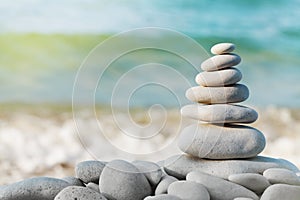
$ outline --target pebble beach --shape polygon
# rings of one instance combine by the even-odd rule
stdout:
[[[41,175],[47,175],[57,177],[65,176],[73,174],[73,169],[76,163],[83,160],[94,159],[84,148],[78,139],[75,125],[73,119],[72,113],[69,108],[62,108],[59,106],[53,109],[53,106],[42,105],[31,108],[20,106],[16,109],[2,110],[1,115],[0,137],[1,159],[0,168],[1,184],[8,184],[29,177]],[[263,132],[268,142],[262,154],[273,157],[284,158],[292,162],[300,168],[300,154],[299,150],[300,140],[300,136],[296,133],[300,128],[300,120],[299,111],[296,109],[280,108],[271,106],[263,109],[255,108],[259,114],[258,120],[252,125]],[[87,132],[91,133],[98,131],[97,127],[91,127],[90,125],[94,115],[81,116],[86,123]],[[176,109],[168,111],[174,116],[170,121],[170,126],[175,125],[180,117],[179,110]],[[147,120],[144,112],[136,113],[136,120],[140,123]],[[109,129],[117,131],[118,129],[113,121],[105,121],[105,124]],[[105,159],[109,160],[114,158],[114,152],[107,152],[109,156]],[[194,120],[186,120],[185,125],[191,124]],[[101,118],[107,118],[104,114]],[[167,137],[161,139],[167,141]],[[119,112],[126,117],[125,113]],[[179,152],[175,151],[170,154]],[[83,108],[82,113],[85,113]],[[173,130],[169,127],[170,131]]]

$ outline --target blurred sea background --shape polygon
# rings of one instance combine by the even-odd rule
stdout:
[[[181,128],[193,121],[181,119],[179,112],[180,106],[171,90],[153,85],[142,88],[132,95],[130,100],[125,98],[126,94],[119,94],[115,113],[110,112],[112,92],[118,80],[127,72],[138,64],[151,61],[165,64],[180,72],[193,85],[197,84],[193,81],[198,71],[171,55],[156,51],[142,51],[138,54],[122,58],[111,65],[95,94],[96,115],[101,124],[110,134],[114,148],[108,147],[106,138],[99,133],[99,128],[95,120],[95,114],[88,109],[84,98],[86,94],[82,92],[82,100],[77,98],[78,110],[74,123],[72,109],[72,95],[75,78],[79,68],[91,50],[104,40],[122,31],[145,27],[160,27],[178,31],[194,39],[208,52],[212,45],[221,42],[231,42],[237,45],[236,53],[242,57],[242,63],[238,66],[244,76],[241,82],[250,88],[250,98],[243,104],[256,108],[259,113],[259,120],[252,125],[266,134],[267,146],[262,155],[288,159],[300,167],[300,41],[300,1],[296,0],[283,1],[257,0],[232,1],[210,0],[180,0],[166,1],[154,0],[150,1],[144,0],[27,0],[10,1],[5,0],[0,2],[0,113],[0,183],[9,183],[27,177],[38,175],[60,176],[72,174],[72,168],[76,162],[86,159],[112,159],[122,157],[125,149],[129,152],[152,152],[163,146],[173,146],[151,156],[159,160],[171,154],[180,152],[176,148],[176,138]],[[134,80],[123,84],[123,88],[133,88],[144,79],[156,81],[158,76],[176,88],[176,93],[183,96],[187,87],[174,77],[158,69],[149,73],[138,72],[130,77]],[[122,137],[122,127],[136,132],[134,134],[150,135],[161,126],[161,121],[167,121],[159,136],[148,144],[142,144]],[[166,35],[158,35],[159,41],[177,43],[176,38],[171,38]],[[79,123],[84,132],[78,133],[75,122]],[[123,125],[117,124],[113,115],[123,122]],[[124,111],[129,104],[131,116]],[[165,110],[160,107],[150,107],[155,104],[160,104]],[[187,100],[181,97],[183,104],[188,104]],[[141,126],[135,130],[130,126]],[[89,82],[89,76],[83,81]],[[142,159],[143,155],[135,156]]]

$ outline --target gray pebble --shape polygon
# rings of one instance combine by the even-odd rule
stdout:
[[[85,183],[94,182],[94,183],[98,183],[99,182],[99,178],[103,169],[104,168],[106,163],[104,162],[93,160],[89,161],[84,161],[77,164],[75,170],[76,176],[80,179]]]
[[[228,177],[228,180],[235,183],[243,186],[249,189],[259,195],[263,193],[265,189],[271,185],[267,179],[263,176],[261,174],[249,173],[244,173],[242,174],[233,174]]]
[[[7,186],[1,187],[0,188],[0,199],[3,200],[53,200],[58,193],[66,187],[70,186],[70,184],[64,180],[52,178],[44,177],[38,177],[34,178],[26,179],[24,180]]]
[[[149,196],[144,199],[145,200],[182,200],[182,199],[176,196],[168,194],[161,194],[159,195],[153,196]]]
[[[219,44],[215,44],[211,49],[211,53],[217,55],[223,54],[225,53],[229,53],[233,51],[234,51],[235,47],[235,45],[231,43],[217,43]]]
[[[239,185],[225,180],[220,178],[196,171],[188,173],[188,174],[186,178],[190,181],[194,181],[199,183],[205,186],[207,189],[211,197],[211,199],[226,200],[231,200],[237,197],[249,197],[255,200],[259,199],[257,195],[253,192]]]
[[[253,158],[245,159],[218,160],[201,159],[184,154],[172,156],[165,160],[164,165],[164,170],[169,174],[179,179],[184,179],[189,172],[197,170],[201,171],[205,173],[213,175],[221,178],[228,179],[229,175],[233,174],[248,173],[258,173],[262,174],[266,169],[273,168],[286,168],[296,172],[300,170],[296,166],[287,161],[280,159],[274,159],[274,158],[258,156]]]
[[[251,123],[257,120],[258,116],[257,112],[254,110],[248,107],[237,105],[226,104],[204,105],[197,104],[193,104],[191,105],[187,105],[181,108],[181,115],[197,120],[212,123]]]
[[[220,159],[250,158],[255,156],[263,150],[265,146],[265,139],[263,134],[259,131],[251,127],[239,125],[231,125],[229,124],[225,126],[220,125],[206,124],[202,124],[193,124],[183,129],[179,137],[178,142],[178,147],[184,152],[199,158]]]
[[[113,160],[107,164],[104,168],[100,177],[99,185],[101,193],[109,199],[126,200],[141,200],[148,196],[152,193],[151,187],[149,183],[144,174],[140,173],[138,169],[132,164],[128,162],[121,160]]]
[[[261,197],[261,199],[259,200],[299,200],[300,198],[300,186],[295,186],[283,184],[276,184],[267,188]]]
[[[166,194],[169,186],[172,183],[178,181],[178,179],[174,177],[167,175],[163,177],[162,177],[161,181],[160,181],[155,190],[155,195],[164,194]]]
[[[295,172],[286,169],[276,168],[270,168],[272,169],[268,169],[263,172],[263,176],[266,177],[271,184],[281,183],[285,184],[296,185],[300,185],[300,179],[296,174]]]
[[[210,200],[210,196],[207,190],[202,184],[192,181],[178,181],[170,184],[168,188],[168,194],[174,195],[179,197],[183,200]]]
[[[198,74],[195,79],[196,83],[197,83],[202,86],[216,87],[219,86],[225,86],[234,84],[238,82],[242,79],[242,74],[238,69],[234,68],[226,68],[228,69],[218,70],[219,71],[205,72],[205,71]]]
[[[65,177],[61,179],[64,180],[69,183],[71,184],[69,185],[78,186],[84,186],[83,182],[79,179],[75,177],[71,176],[67,176],[69,177]]]
[[[161,179],[163,174],[160,166],[157,164],[153,162],[137,160],[132,162],[139,170],[140,172],[144,174],[147,179],[152,186],[156,186],[159,182]]]
[[[238,198],[234,198],[234,200],[254,200],[252,198],[242,197],[236,197]]]
[[[100,193],[100,190],[99,185],[92,182],[89,183],[85,186],[87,187],[99,193]]]
[[[232,54],[228,53],[230,54],[226,54],[218,55],[214,56],[204,61],[201,65],[201,69],[205,71],[213,71],[227,68],[232,67],[238,65],[241,61],[241,57],[235,54]]]
[[[91,189],[86,187],[76,186],[69,186],[58,193],[54,200],[106,200],[106,198],[101,194]]]
[[[186,97],[191,101],[206,104],[215,104],[232,103],[236,103],[244,101],[249,97],[249,92],[248,88],[244,85],[240,84],[234,84],[236,85],[221,87],[208,87],[198,86],[190,88],[186,91]]]

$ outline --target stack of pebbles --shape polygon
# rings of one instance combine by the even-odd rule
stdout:
[[[251,123],[257,120],[258,115],[256,111],[250,108],[239,105],[231,104],[241,102],[245,100],[249,97],[249,89],[244,85],[236,83],[242,79],[242,75],[239,69],[232,67],[240,63],[241,59],[238,55],[231,53],[235,47],[232,43],[223,43],[214,46],[211,50],[216,55],[203,62],[201,68],[206,71],[199,73],[196,77],[196,81],[200,86],[193,87],[187,90],[186,95],[188,99],[197,103],[195,104],[184,106],[181,111],[183,116],[195,119],[201,121],[184,129],[179,140],[179,148],[186,153],[200,158],[217,159],[231,159],[248,158],[253,157],[260,153],[265,148],[265,139],[263,134],[259,131],[251,127],[236,124]]]
[[[265,148],[265,138],[261,132],[251,127],[237,124],[254,122],[257,118],[257,114],[252,108],[231,104],[244,101],[250,95],[246,86],[237,83],[242,77],[240,71],[232,66],[238,65],[241,60],[239,56],[231,53],[235,48],[233,44],[223,43],[213,46],[212,51],[215,56],[205,61],[201,66],[204,71],[196,77],[196,82],[201,86],[193,87],[187,91],[187,98],[198,103],[182,107],[182,115],[195,119],[200,122],[187,127],[183,130],[179,139],[179,148],[185,153],[173,156],[159,163],[144,161],[137,161],[129,162],[122,160],[114,160],[109,162],[95,161],[85,161],[77,164],[74,177],[57,178],[39,177],[28,179],[9,185],[0,187],[0,200],[113,200],[243,200],[300,200],[300,179],[298,175],[299,171],[296,166],[286,160],[257,156]]]
[[[238,83],[242,78],[242,74],[238,69],[234,67],[240,63],[241,59],[238,55],[231,53],[235,49],[235,45],[230,43],[221,43],[211,47],[211,52],[215,55],[208,59],[201,64],[201,69],[205,71],[200,73],[196,76],[196,82],[200,85],[188,89],[185,96],[190,100],[197,103],[190,105],[184,106],[181,111],[183,116],[197,120],[197,123],[184,128],[179,138],[178,146],[186,154],[174,156],[166,160],[164,168],[167,173],[179,179],[184,179],[186,183],[193,182],[202,184],[208,191],[211,199],[219,200],[248,199],[276,200],[283,199],[300,199],[300,179],[295,172],[300,171],[292,164],[284,160],[265,157],[257,156],[265,148],[265,137],[258,129],[240,124],[251,123],[257,120],[258,115],[256,111],[251,108],[235,104],[245,101],[249,96],[249,91],[246,86]],[[275,183],[272,179],[276,179]]]

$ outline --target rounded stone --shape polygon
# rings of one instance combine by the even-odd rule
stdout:
[[[225,126],[219,125],[207,124],[203,124],[199,123],[197,124],[193,124],[183,129],[179,137],[178,142],[178,147],[184,152],[193,156],[201,158],[216,159],[223,159],[246,158],[254,157],[258,154],[264,149],[265,145],[265,137],[261,132],[254,128],[246,126],[238,125],[225,124]]]
[[[139,171],[134,165],[128,162],[121,160],[113,160],[107,164],[104,168],[100,177],[99,186],[102,194],[109,199],[128,200],[133,200],[142,199],[148,196],[152,193],[151,187],[149,183],[144,174]]]
[[[300,179],[296,174],[296,173],[287,169],[277,168],[270,168],[272,169],[268,169],[263,172],[263,176],[267,178],[268,181],[272,184],[280,183],[294,185],[300,185]]]
[[[242,197],[236,197],[238,198],[234,198],[234,200],[254,200],[252,198]]]
[[[257,200],[259,199],[257,195],[253,192],[249,190],[242,186],[217,177],[197,171],[193,171],[193,172],[188,173],[186,179],[189,181],[194,181],[199,183],[205,186],[205,187],[208,191],[210,195],[211,199],[226,200],[231,200],[237,197],[248,197]]]
[[[217,55],[223,54],[225,53],[229,53],[233,51],[234,51],[235,47],[235,45],[231,43],[217,43],[219,44],[215,44],[211,49],[211,53]]]
[[[196,83],[197,83],[202,86],[208,87],[212,87],[225,86],[234,84],[238,82],[242,79],[242,74],[238,69],[234,68],[227,68],[229,69],[217,70],[219,71],[205,72],[205,71],[198,74],[195,79]]]
[[[99,193],[100,193],[100,190],[99,185],[92,182],[91,182],[87,184],[86,187],[91,189]]]
[[[164,175],[166,176],[163,176],[161,180],[157,186],[155,190],[155,195],[164,194],[166,194],[169,186],[172,183],[178,181],[178,179],[174,177],[168,175]]]
[[[243,186],[254,192],[259,195],[263,193],[265,189],[271,185],[267,179],[263,176],[259,174],[253,173],[243,173],[241,174],[233,174],[228,177],[228,180],[235,183]]]
[[[62,190],[70,185],[69,183],[63,180],[59,179],[44,177],[35,177],[37,178],[32,178],[28,179],[9,185],[0,187],[0,199],[3,200],[53,200],[58,193]]]
[[[299,200],[300,196],[300,186],[296,186],[284,184],[276,184],[267,188],[262,195],[260,200]]]
[[[254,110],[248,107],[237,105],[226,104],[204,105],[194,104],[192,105],[188,105],[184,106],[181,110],[181,114],[186,117],[205,122],[214,123],[251,123],[257,120],[258,116],[257,112]]]
[[[159,195],[153,196],[149,196],[144,199],[145,200],[182,200],[182,199],[176,196],[168,194],[161,194]]]
[[[176,181],[178,182],[174,182],[168,186],[168,194],[174,195],[179,197],[183,200],[210,200],[210,196],[207,190],[202,184],[192,181]]]
[[[85,183],[93,182],[97,184],[99,182],[99,178],[103,169],[104,168],[106,163],[104,162],[93,160],[89,161],[84,161],[77,164],[75,168],[75,173],[77,177]]]
[[[64,180],[69,183],[71,184],[69,185],[78,186],[84,186],[83,182],[79,179],[75,177],[70,176],[62,178],[62,180]]]
[[[235,54],[223,54],[221,55],[217,55],[210,58],[204,61],[201,65],[201,69],[205,71],[214,71],[231,67],[238,65],[241,61],[241,57]]]
[[[186,91],[186,96],[190,101],[206,104],[217,104],[232,103],[236,103],[244,101],[249,97],[249,91],[247,87],[247,86],[240,84],[234,84],[236,85],[221,87],[209,87],[197,86],[190,88]]]
[[[164,170],[170,175],[175,177],[179,179],[185,179],[187,174],[192,171],[199,171],[219,177],[224,179],[228,179],[231,174],[252,173],[257,173],[262,174],[266,169],[273,168],[285,168],[293,171],[298,173],[299,169],[296,166],[289,162],[285,160],[281,159],[276,159],[268,157],[258,156],[253,158],[245,159],[218,160],[202,159],[192,156],[185,154],[175,155],[170,157],[164,161]]]
[[[152,186],[156,186],[159,182],[161,179],[163,175],[161,168],[159,165],[153,162],[147,161],[146,161],[137,160],[132,162],[139,170],[142,174],[143,173],[148,180],[149,182]]]
[[[60,192],[58,193],[54,200],[87,200],[91,199],[96,200],[106,200],[106,198],[101,194],[91,189],[86,187],[76,186],[70,186],[65,188]]]

